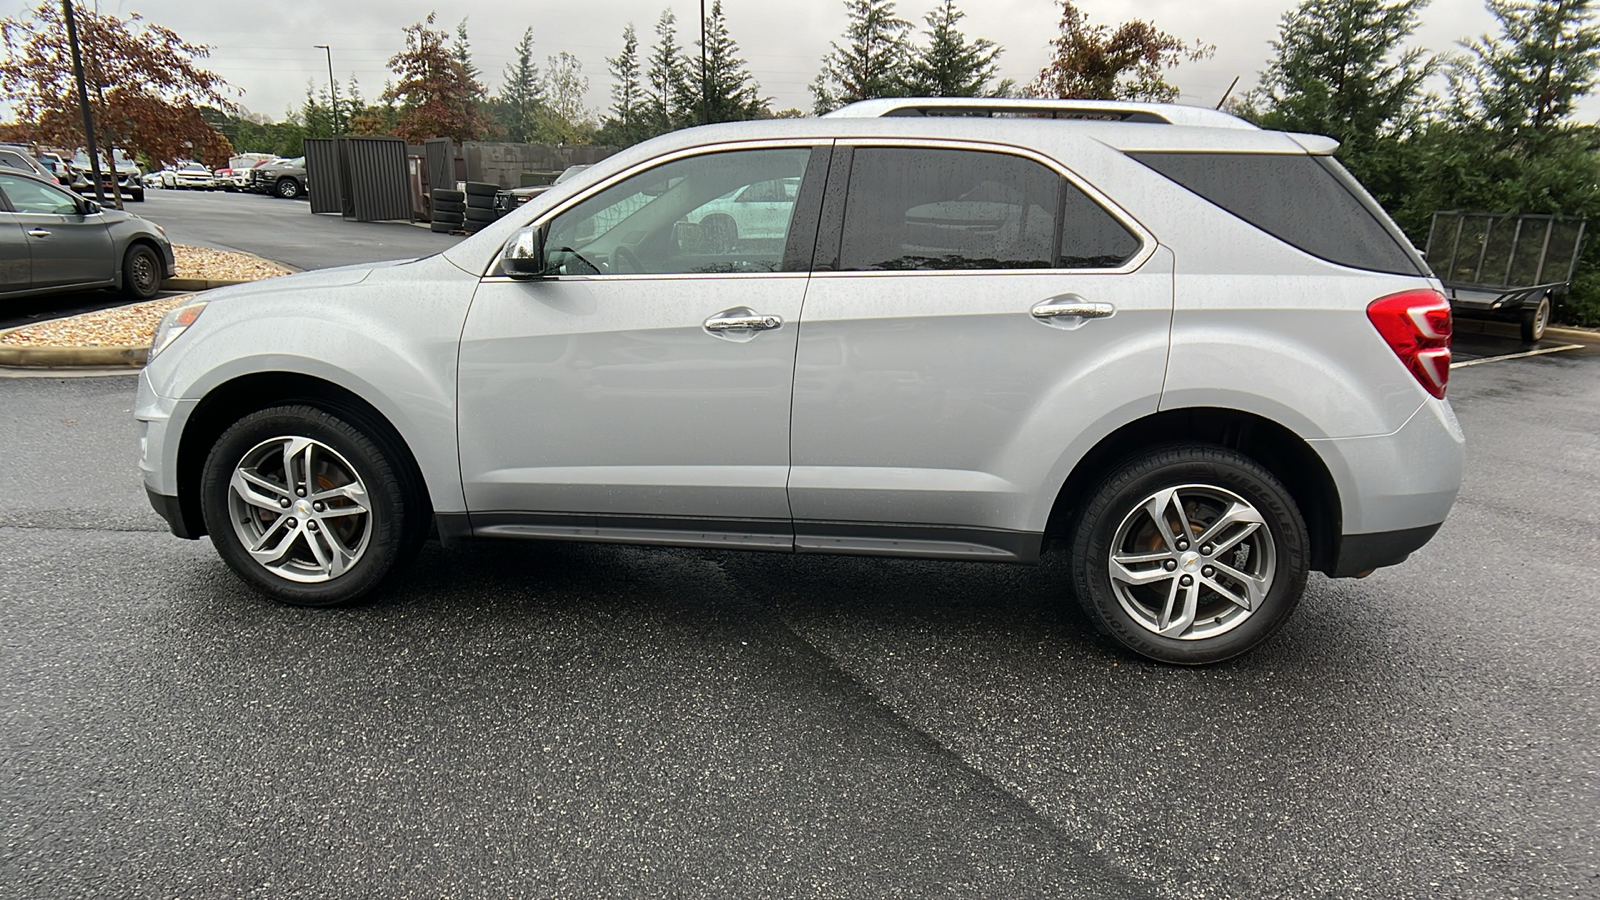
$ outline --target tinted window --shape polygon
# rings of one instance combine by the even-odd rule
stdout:
[[[1406,275],[1426,274],[1406,247],[1403,236],[1366,192],[1331,158],[1297,154],[1141,153],[1129,155],[1229,212],[1289,244],[1325,260],[1350,267]]]
[[[806,148],[738,151],[704,155],[670,162],[629,178],[589,198],[560,214],[550,223],[546,241],[546,268],[552,274],[669,274],[763,272],[781,271],[799,186],[812,152]]]
[[[996,269],[1053,267],[1057,216],[1062,179],[1043,165],[1011,155],[961,150],[885,148],[856,148],[844,216],[840,270]]]
[[[1129,260],[1140,248],[1140,239],[1080,190],[1068,183],[1066,187],[1063,208],[1059,267],[1072,269],[1117,268]]]
[[[0,185],[14,210],[19,213],[70,215],[77,214],[79,210],[75,199],[64,191],[40,182],[0,172]]]

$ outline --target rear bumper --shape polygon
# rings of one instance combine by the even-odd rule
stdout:
[[[1396,565],[1405,561],[1411,553],[1423,546],[1436,534],[1442,523],[1432,525],[1386,532],[1343,535],[1340,540],[1336,562],[1329,574],[1333,577],[1358,577],[1378,568]]]

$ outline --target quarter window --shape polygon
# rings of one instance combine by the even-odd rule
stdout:
[[[775,148],[715,153],[673,161],[627,179],[575,205],[550,221],[546,239],[546,272],[556,275],[737,273],[781,271],[799,186],[812,152],[806,148]]]

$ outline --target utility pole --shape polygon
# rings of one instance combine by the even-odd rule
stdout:
[[[335,138],[341,134],[341,123],[337,103],[337,88],[333,73],[333,68],[331,62],[331,47],[327,45],[313,45],[318,49],[324,49],[327,55],[327,62],[330,81],[330,99],[332,110]]]
[[[106,201],[100,173],[98,151],[94,129],[92,110],[89,105],[87,88],[73,8],[70,0],[62,0],[63,12],[65,17],[78,94],[83,117],[87,148],[95,193],[98,202],[104,207]]]
[[[707,33],[705,0],[700,0],[701,61],[702,103],[702,124],[709,124],[709,83],[707,77],[707,49],[706,45]]]

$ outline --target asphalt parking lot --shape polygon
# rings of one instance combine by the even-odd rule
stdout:
[[[1462,497],[1439,536],[1406,564],[1355,582],[1314,577],[1295,621],[1252,657],[1197,671],[1142,664],[1095,636],[1069,602],[1059,559],[1038,568],[529,543],[428,547],[395,595],[363,609],[316,613],[274,606],[243,590],[207,545],[172,538],[146,505],[136,471],[131,378],[0,377],[0,720],[0,896],[28,898],[181,896],[604,897],[1592,897],[1600,892],[1600,661],[1593,537],[1600,529],[1600,347],[1497,360],[1526,348],[1483,334],[1464,340],[1450,393],[1470,440]]]

